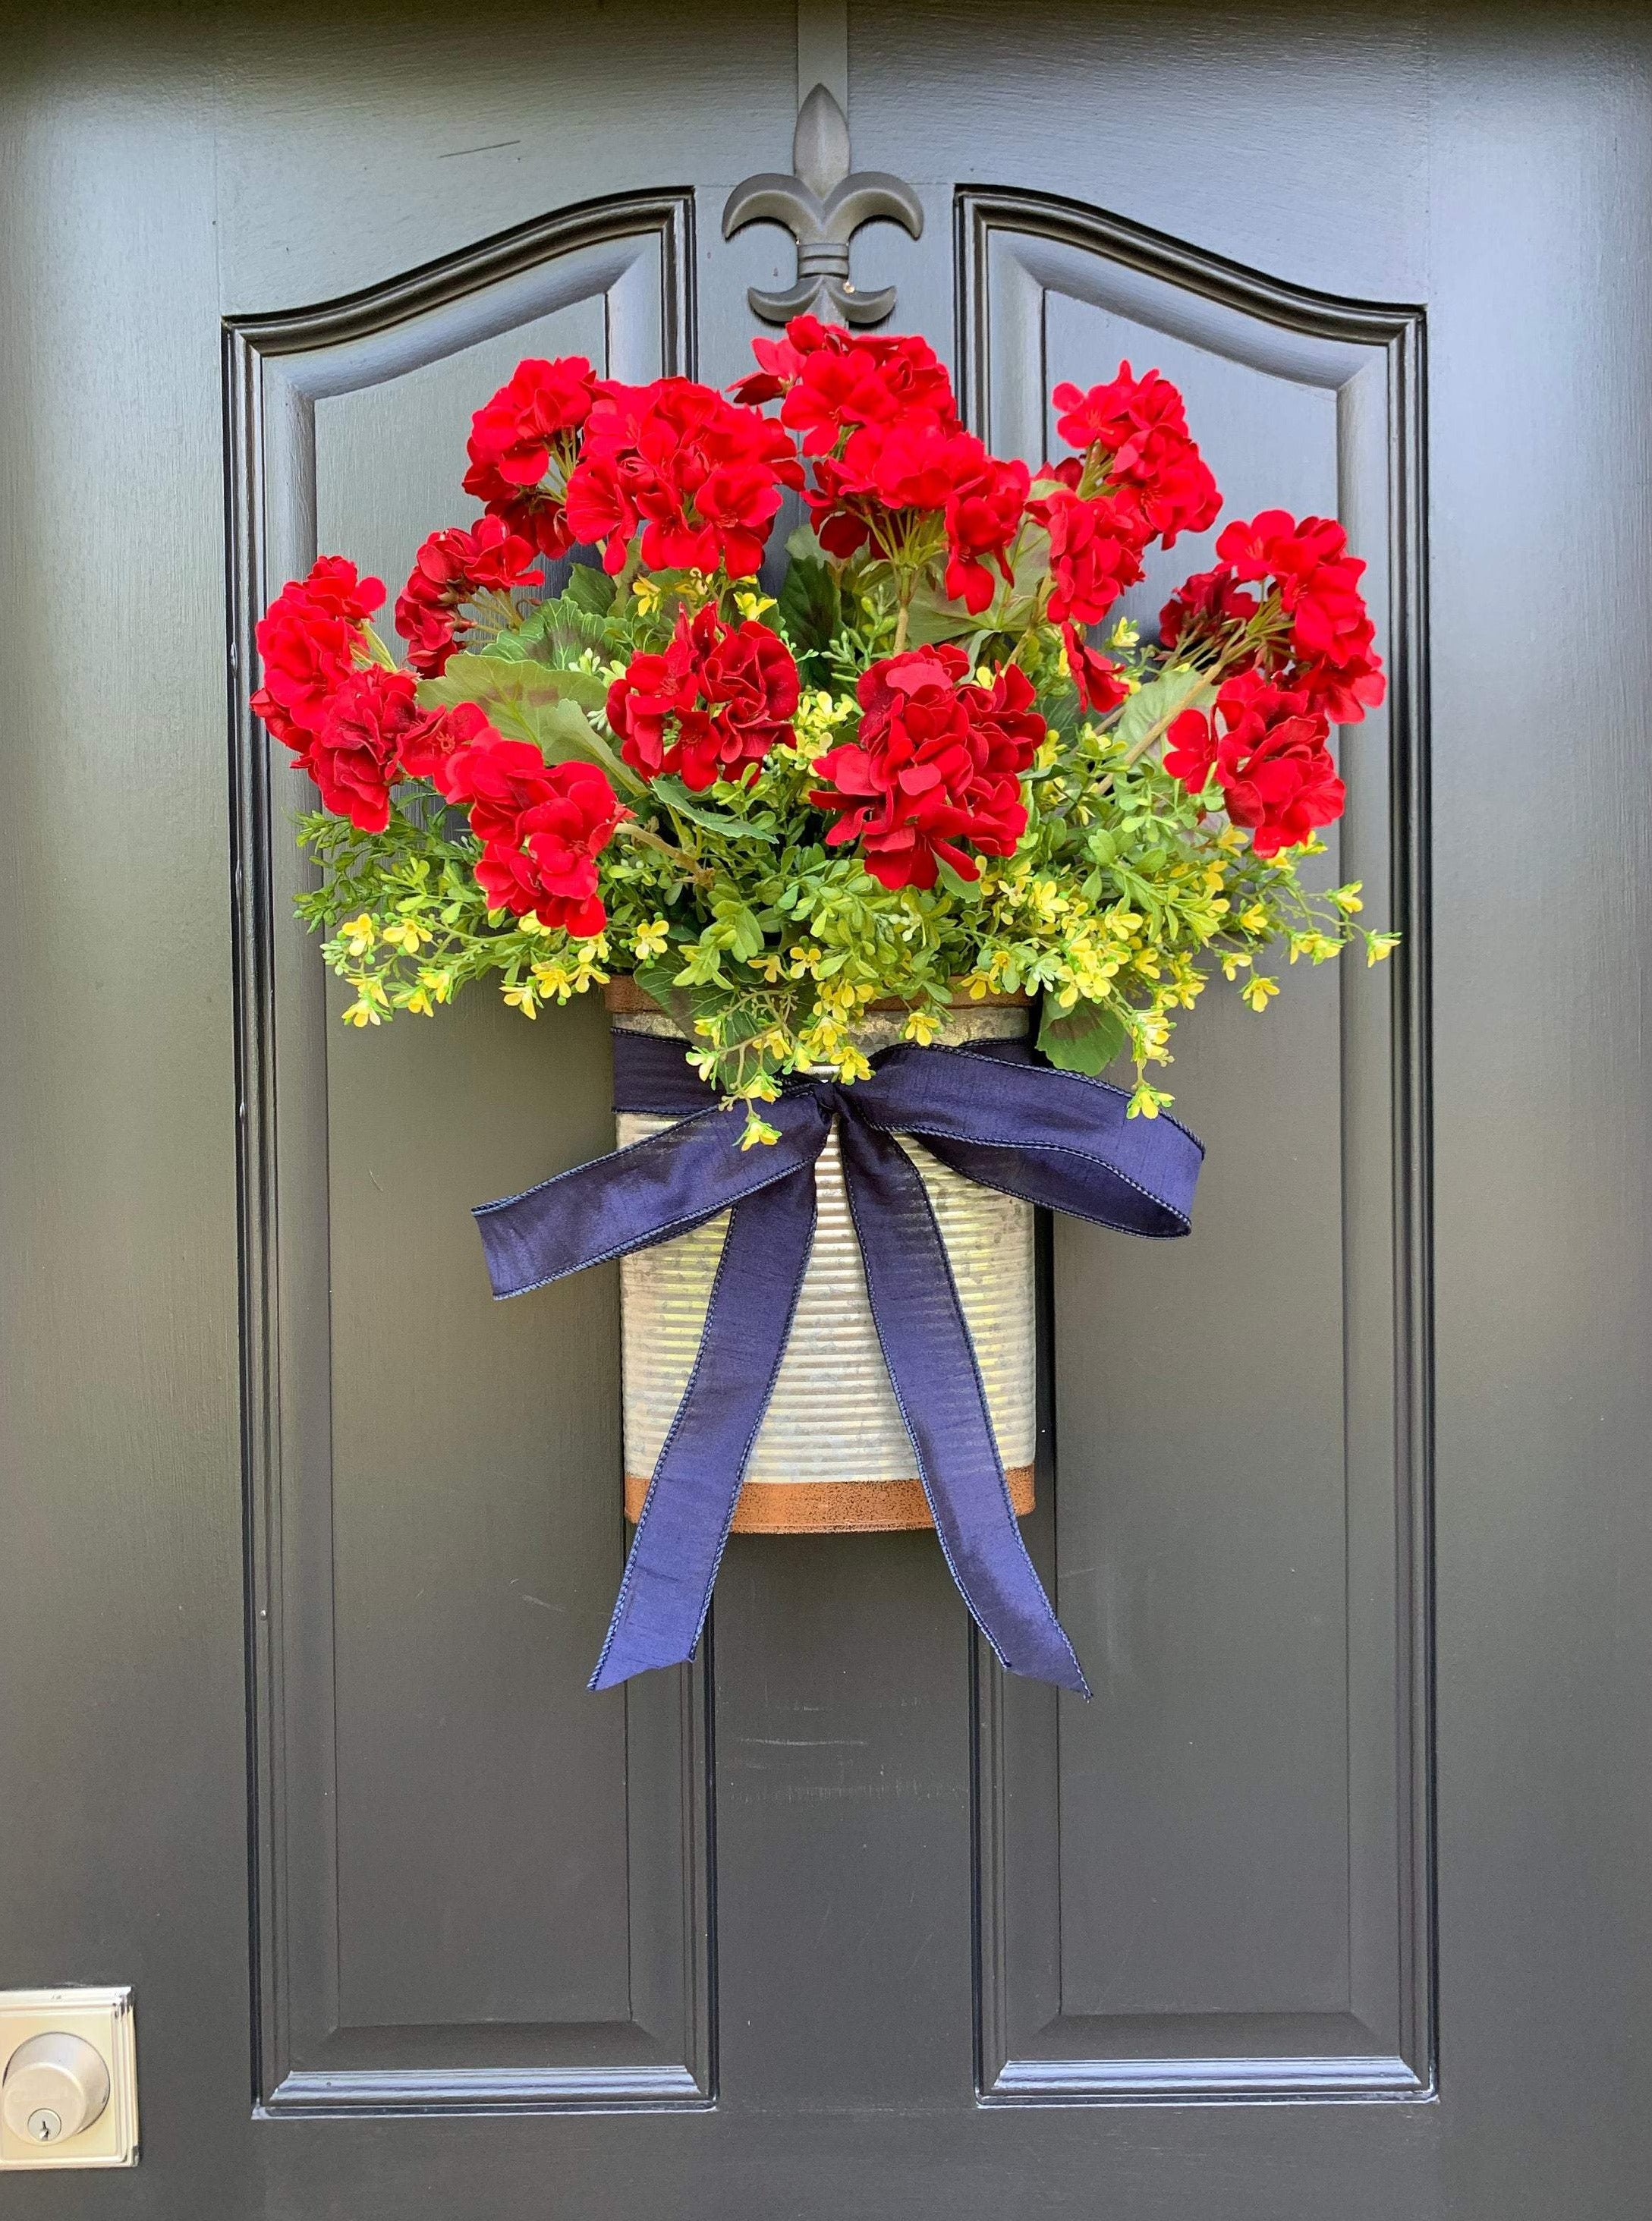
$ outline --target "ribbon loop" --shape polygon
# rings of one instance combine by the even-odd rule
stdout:
[[[615,1035],[616,1108],[675,1117],[665,1130],[475,1211],[495,1294],[503,1298],[730,1215],[698,1354],[651,1481],[591,1688],[693,1655],[749,1458],[785,1353],[813,1240],[815,1164],[836,1118],[847,1190],[880,1345],[944,1554],[966,1605],[1004,1667],[1088,1695],[1083,1675],[1027,1554],[1011,1501],[967,1324],[922,1175],[892,1134],[907,1133],[961,1175],[1054,1209],[1149,1237],[1185,1234],[1202,1154],[1198,1142],[1171,1119],[1128,1121],[1124,1095],[1105,1083],[1038,1065],[1024,1042],[994,1042],[954,1051],[900,1045],[877,1056],[871,1076],[850,1086],[817,1078],[792,1081],[767,1112],[780,1139],[749,1150],[670,1039],[623,1032]]]

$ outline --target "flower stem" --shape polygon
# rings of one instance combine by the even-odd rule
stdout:
[[[669,842],[650,828],[632,818],[616,828],[618,835],[653,848],[665,856],[679,867],[697,889],[703,889],[715,883],[716,873],[698,866],[684,850]]]

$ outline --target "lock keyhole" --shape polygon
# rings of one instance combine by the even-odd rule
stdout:
[[[50,2108],[40,2108],[29,2116],[27,2125],[29,2135],[40,2142],[46,2143],[56,2140],[62,2134],[62,2121],[59,2114]]]

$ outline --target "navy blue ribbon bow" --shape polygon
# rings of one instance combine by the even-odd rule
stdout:
[[[1017,1523],[964,1314],[923,1179],[893,1134],[908,1134],[960,1175],[1048,1208],[1146,1236],[1186,1235],[1203,1148],[1169,1118],[1126,1120],[1127,1097],[1109,1084],[1039,1064],[1024,1042],[985,1042],[959,1050],[897,1046],[877,1055],[871,1076],[854,1084],[793,1080],[766,1113],[779,1141],[742,1149],[742,1119],[726,1111],[687,1065],[680,1041],[622,1032],[615,1036],[616,1109],[677,1117],[669,1129],[475,1211],[496,1298],[515,1295],[731,1214],[697,1360],[655,1467],[591,1687],[607,1689],[644,1670],[688,1660],[697,1646],[747,1466],[779,1367],[811,1248],[816,1217],[813,1168],[836,1118],[846,1187],[884,1357],[946,1559],[966,1605],[1006,1668],[1088,1694],[1082,1673],[1029,1559]]]

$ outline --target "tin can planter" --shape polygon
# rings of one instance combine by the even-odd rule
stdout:
[[[768,1533],[875,1531],[930,1527],[933,1523],[882,1356],[847,1199],[835,1131],[815,1166],[817,1225],[788,1345],[749,1461],[733,1523],[735,1531]],[[901,1141],[926,1185],[973,1344],[1016,1512],[1032,1510],[1036,1417],[1034,1211],[1025,1202],[961,1178],[914,1142]],[[696,1358],[726,1231],[727,1214],[685,1235],[621,1259],[626,1517],[635,1522]],[[1029,1021],[1024,1000],[956,1004],[936,1040],[944,1047],[1024,1035]],[[611,982],[607,1000],[615,1029],[677,1035],[675,1023],[626,978]],[[854,1038],[867,1054],[898,1040],[904,1013],[871,1011]],[[616,1119],[622,1148],[672,1123],[672,1119],[623,1111]]]

